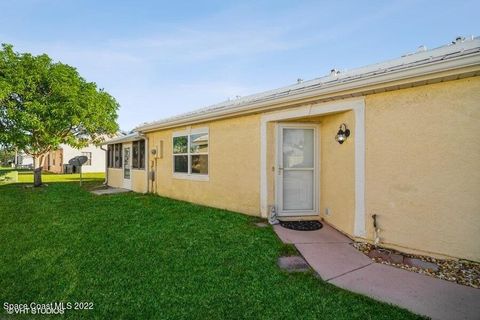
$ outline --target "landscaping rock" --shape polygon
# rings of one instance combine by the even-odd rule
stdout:
[[[414,258],[410,258],[406,257],[404,260],[404,263],[410,266],[419,268],[427,270],[438,271],[439,269],[438,265],[434,263],[425,261],[420,259]]]
[[[391,253],[389,256],[392,263],[398,264],[402,264],[404,261],[404,256],[400,254]]]
[[[282,269],[289,272],[304,272],[309,270],[310,268],[308,264],[304,259],[303,257],[299,256],[289,256],[287,257],[280,257],[278,260],[278,266]]]
[[[367,256],[371,258],[372,259],[379,259],[385,261],[390,261],[389,253],[375,249],[373,249],[367,253]]]
[[[464,285],[480,289],[480,263],[471,261],[450,259],[442,259],[426,256],[403,253],[392,249],[383,248],[366,242],[354,242],[352,245],[358,250],[371,258],[375,262],[394,266],[406,270],[434,277]],[[400,262],[400,256],[404,257],[402,263],[396,263],[392,261],[398,258]]]

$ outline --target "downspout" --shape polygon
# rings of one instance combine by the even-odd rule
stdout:
[[[150,175],[149,166],[149,154],[150,156],[149,147],[149,138],[144,134],[140,132],[139,131],[140,136],[145,139],[145,162],[144,164],[146,172],[146,193],[149,193],[150,191],[149,180]]]
[[[107,149],[103,149],[103,146],[100,146],[100,149],[104,151],[105,151],[106,155],[105,160],[105,179],[103,185],[108,186],[108,147]]]

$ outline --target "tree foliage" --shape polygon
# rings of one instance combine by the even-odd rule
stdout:
[[[1,144],[0,145],[0,166],[7,165],[12,161],[15,159],[15,151],[12,150]]]
[[[84,147],[90,143],[99,143],[108,135],[115,133],[119,128],[116,122],[118,105],[114,98],[102,89],[98,89],[95,83],[88,82],[80,76],[76,69],[70,66],[59,62],[55,62],[46,54],[35,56],[28,53],[18,53],[13,50],[13,46],[3,44],[0,50],[0,144],[7,146],[13,146],[35,157],[57,148],[61,144],[66,144],[78,148]]]

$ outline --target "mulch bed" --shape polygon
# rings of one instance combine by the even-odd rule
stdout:
[[[368,243],[358,242],[351,244],[358,250],[370,257],[373,261],[397,267],[422,274],[424,274],[479,289],[480,287],[480,263],[470,261],[462,260],[437,259],[432,257],[408,254],[391,249],[381,248]]]

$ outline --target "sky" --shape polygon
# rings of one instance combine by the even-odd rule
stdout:
[[[243,96],[296,83],[297,78],[308,80],[327,75],[332,68],[346,70],[398,57],[415,51],[421,45],[433,48],[450,43],[456,36],[480,36],[480,1],[411,1],[282,1],[206,1],[38,0],[0,0],[0,42],[12,44],[17,52],[46,53],[55,60],[74,66],[87,81],[94,82],[115,97],[121,106],[118,113],[120,128],[127,131],[145,122],[153,121],[211,105],[238,96]]]

